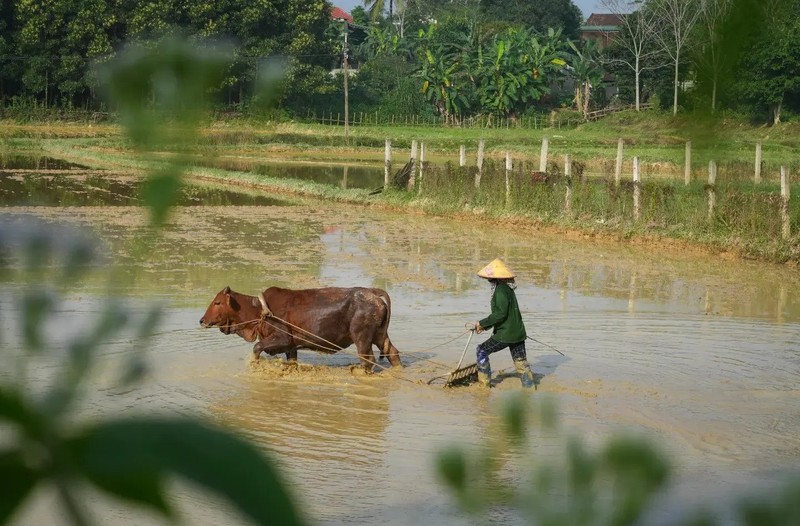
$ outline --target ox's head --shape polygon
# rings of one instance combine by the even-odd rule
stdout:
[[[200,325],[205,328],[214,327],[219,327],[220,331],[226,334],[230,334],[233,330],[232,325],[234,325],[240,306],[233,295],[230,287],[227,286],[216,295],[200,320]]]

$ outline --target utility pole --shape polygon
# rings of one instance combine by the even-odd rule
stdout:
[[[348,138],[349,134],[349,116],[348,93],[348,51],[347,47],[349,28],[348,21],[344,20],[344,35],[343,58],[344,82],[344,115],[345,137]]]

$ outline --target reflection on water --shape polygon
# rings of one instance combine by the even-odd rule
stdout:
[[[493,355],[492,366],[500,375],[495,388],[487,393],[475,387],[447,391],[426,382],[456,365],[467,339],[462,326],[489,313],[490,288],[474,273],[494,257],[503,257],[518,274],[518,295],[529,334],[567,355],[530,340],[527,346],[533,369],[544,376],[533,397],[557,400],[563,423],[557,434],[536,442],[535,459],[543,464],[555,457],[569,434],[577,434],[593,445],[624,429],[653,435],[676,464],[676,483],[656,515],[662,522],[689,505],[717,501],[721,493],[744,490],[798,464],[800,445],[800,284],[793,270],[659,248],[647,249],[543,233],[514,226],[493,225],[303,201],[291,206],[179,207],[147,257],[133,249],[146,235],[146,217],[138,208],[8,208],[15,215],[32,214],[54,223],[83,225],[97,232],[129,280],[110,284],[115,293],[165,300],[164,332],[154,344],[154,379],[129,395],[112,398],[103,390],[90,392],[92,415],[117,412],[122,404],[147,412],[201,411],[247,435],[277,457],[309,513],[322,524],[467,524],[433,475],[431,459],[439,448],[454,441],[475,445],[498,428],[492,409],[507,393],[520,389],[508,353]],[[300,362],[317,367],[314,374],[272,375],[246,365],[251,345],[236,337],[196,329],[197,321],[214,294],[226,285],[249,295],[270,285],[294,287],[368,285],[385,287],[392,296],[391,336],[407,366],[398,378],[387,372],[366,379],[348,373],[357,358],[348,351],[329,356],[300,351]],[[188,510],[189,524],[216,524],[214,507],[183,488],[175,499]],[[527,475],[520,458],[510,451],[501,453],[507,478],[523,484]],[[110,285],[96,276],[85,281],[78,307]],[[115,510],[104,517],[109,524],[142,523]],[[519,517],[492,516],[496,524],[520,524]],[[40,509],[32,517],[49,516]],[[471,347],[487,336],[474,337]]]
[[[384,181],[384,168],[359,166],[288,163],[271,162],[242,158],[229,158],[223,157],[200,162],[197,164],[228,170],[250,172],[271,177],[296,179],[316,182],[346,188],[374,189],[383,185]]]
[[[48,157],[8,154],[0,154],[0,170],[13,170],[17,171],[28,170],[84,170],[88,167],[60,159]]]
[[[353,382],[348,367],[321,374],[308,372],[295,381],[280,381],[263,374],[254,373],[248,376],[240,399],[225,399],[215,408],[223,421],[243,431],[250,438],[265,445],[289,470],[291,479],[303,488],[313,488],[313,499],[305,491],[303,497],[311,516],[323,521],[361,514],[376,514],[374,496],[385,492],[393,486],[385,461],[388,443],[386,431],[389,420],[389,393],[386,385],[376,382],[361,384]],[[325,474],[326,483],[318,478],[321,473]],[[302,466],[314,466],[312,471]]]
[[[0,174],[0,206],[125,206],[141,204],[140,194],[141,178],[99,174],[89,175],[25,173],[23,174]],[[198,206],[245,205],[271,206],[283,204],[284,201],[260,194],[211,186],[185,185],[178,199],[178,206]]]

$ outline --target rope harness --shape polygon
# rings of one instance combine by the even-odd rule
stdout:
[[[324,352],[334,353],[341,352],[355,356],[373,366],[385,370],[390,369],[367,357],[363,357],[357,353],[350,350],[277,316],[270,310],[262,293],[257,296],[262,308],[261,317],[241,322],[231,324],[229,318],[224,327],[232,332],[237,329],[255,324],[257,333],[261,337],[261,331],[257,329],[264,324],[293,338]],[[404,351],[404,355],[428,353],[460,338],[465,334],[470,333],[456,368],[451,370],[449,365],[427,358],[418,360],[412,363],[426,362],[450,370],[449,374],[438,376],[427,382],[429,385],[436,380],[447,377],[451,379],[460,369],[472,338],[477,331],[475,326],[471,324],[465,324],[465,330],[454,337],[428,348],[420,350]],[[171,331],[164,331],[149,335],[154,336],[197,329],[176,329]],[[532,340],[557,352],[563,356],[562,352],[553,347],[527,336]],[[302,334],[300,335],[279,325],[284,325]],[[219,326],[207,326],[200,329],[219,328]],[[405,378],[399,377],[404,380],[415,383]]]
[[[254,324],[265,324],[296,339],[328,352],[343,352],[361,358],[357,353],[327,340],[320,336],[275,315],[267,309],[262,317],[233,324],[226,324],[226,327],[233,330]],[[403,355],[428,353],[433,350],[448,344],[460,338],[465,334],[470,333],[470,340],[475,328],[468,328],[454,337],[426,349],[403,351]],[[450,366],[428,358],[415,361],[414,363],[426,362],[449,370]],[[307,337],[298,335],[269,320],[274,320],[309,336]],[[367,358],[363,358],[370,364],[385,370],[391,369]],[[464,357],[469,343],[469,339],[459,362],[459,366]],[[219,328],[216,326],[211,327],[201,327],[201,329]],[[311,338],[318,340],[314,342]],[[327,345],[322,345],[319,341]]]

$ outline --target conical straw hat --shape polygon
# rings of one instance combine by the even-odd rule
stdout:
[[[515,274],[505,265],[503,261],[498,258],[492,261],[477,273],[478,276],[489,279],[507,279],[514,278]]]

